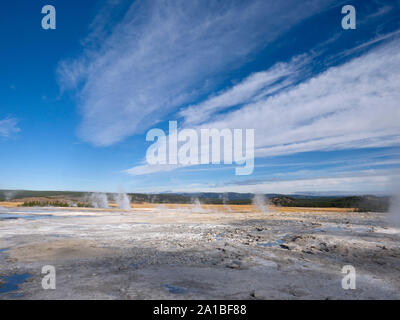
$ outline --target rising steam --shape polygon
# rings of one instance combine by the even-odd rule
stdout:
[[[252,202],[255,208],[260,211],[263,212],[269,212],[268,201],[268,200],[264,194],[255,194]]]
[[[194,213],[203,213],[207,212],[201,205],[199,198],[194,198],[192,201],[193,207],[191,208],[191,212]]]
[[[5,200],[8,201],[14,199],[17,194],[17,191],[5,191],[4,194]]]
[[[88,202],[95,208],[109,208],[108,203],[107,195],[103,193],[93,193],[88,196],[87,197]]]
[[[390,209],[388,217],[389,222],[395,226],[395,227],[400,228],[400,183],[398,182],[392,184],[392,190],[391,194],[392,194],[390,206]]]
[[[229,212],[232,212],[232,210],[229,205],[227,205],[229,201],[227,195],[224,193],[222,196],[223,207]]]
[[[120,209],[127,210],[131,209],[130,200],[129,196],[125,193],[123,192],[121,192],[117,194],[114,194],[114,200],[117,204]]]

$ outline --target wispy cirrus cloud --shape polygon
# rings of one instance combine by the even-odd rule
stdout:
[[[20,128],[16,125],[18,124],[18,120],[15,118],[7,117],[7,118],[0,120],[0,137],[4,138],[8,138],[14,134],[19,132],[20,130]]]
[[[122,171],[133,176],[139,175],[143,175],[162,172],[168,172],[185,167],[187,166],[183,165],[165,164],[153,165],[149,165],[145,163],[144,164]]]
[[[365,194],[369,192],[374,193],[377,191],[384,190],[391,178],[391,175],[385,174],[366,174],[362,176],[357,175],[353,176],[352,175],[335,177],[323,177],[307,179],[306,178],[300,179],[261,182],[257,184],[245,185],[236,185],[217,186],[213,188],[209,188],[207,191],[215,190],[213,192],[227,192],[229,189],[232,192],[251,192],[258,193],[262,192],[269,193],[292,193],[308,191],[309,192],[316,191],[320,192],[338,190],[349,192],[358,192],[362,189]]]
[[[330,192],[334,191],[347,192],[352,194],[384,192],[387,191],[387,185],[394,178],[400,178],[400,172],[396,171],[388,172],[383,170],[369,173],[351,172],[345,175],[333,176],[321,176],[309,178],[286,179],[282,180],[258,181],[256,180],[252,181],[235,183],[237,182],[215,184],[211,183],[207,184],[189,185],[185,184],[179,185],[151,186],[150,192],[161,192],[168,190],[171,192],[218,192],[259,193],[284,193],[282,194],[305,192]]]
[[[400,93],[398,89],[400,85],[400,40],[396,39],[386,44],[374,49],[365,55],[350,61],[337,67],[333,67],[322,73],[292,88],[253,103],[243,105],[240,109],[214,117],[215,120],[201,125],[215,128],[254,128],[256,132],[256,153],[259,157],[279,155],[318,150],[329,150],[392,146],[400,144],[400,110],[399,105]]]
[[[259,0],[242,1],[228,0],[223,2],[211,0],[191,1],[175,0],[177,1],[136,1],[132,4],[122,20],[105,36],[100,32],[101,43],[96,46],[92,42],[100,37],[90,35],[90,46],[85,46],[83,55],[75,59],[63,61],[58,67],[59,81],[63,88],[74,88],[77,92],[82,120],[79,132],[82,139],[96,145],[106,146],[117,142],[133,134],[141,132],[181,106],[192,102],[195,98],[213,88],[219,80],[213,79],[216,74],[221,80],[227,72],[247,61],[250,56],[301,21],[321,11],[334,2],[330,0],[286,1],[282,2]],[[102,30],[96,22],[96,29]]]
[[[230,107],[239,106],[246,103],[254,102],[261,99],[266,96],[275,94],[280,91],[291,86],[305,76],[307,67],[310,62],[311,57],[307,55],[302,55],[292,58],[290,62],[285,63],[281,62],[274,65],[268,70],[254,73],[247,77],[238,84],[200,103],[187,107],[178,114],[184,118],[184,126],[197,125],[209,121],[210,117],[223,110]]]
[[[363,55],[305,80],[299,84],[293,85],[303,73],[308,64],[301,60],[295,59],[289,63],[278,63],[269,70],[253,74],[238,84],[198,104],[181,111],[186,126],[198,129],[202,127],[219,129],[230,128],[255,128],[255,137],[256,157],[260,158],[314,151],[388,147],[400,145],[400,110],[399,106],[400,94],[400,39],[396,38],[372,49]],[[126,171],[132,175],[152,173],[167,170],[161,166],[151,168],[147,165],[141,165]],[[233,111],[228,110],[233,106],[239,106]],[[168,171],[175,169],[168,166]]]

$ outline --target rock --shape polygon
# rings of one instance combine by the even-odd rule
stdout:
[[[304,291],[300,289],[296,288],[292,288],[290,291],[290,292],[293,296],[300,297],[307,295],[308,294]]]
[[[251,292],[250,295],[252,297],[256,299],[263,300],[267,299],[266,298],[266,297],[262,292],[258,290],[255,290]]]
[[[322,251],[329,252],[329,248],[328,248],[326,243],[320,243],[320,247],[319,250]]]
[[[242,265],[242,262],[240,261],[235,261],[237,260],[233,261],[225,266],[228,268],[235,269],[240,269]]]

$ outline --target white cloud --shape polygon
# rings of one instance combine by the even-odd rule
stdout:
[[[259,97],[270,93],[274,80],[273,75],[278,69],[277,78],[297,79],[298,68],[289,64],[278,64],[267,71],[254,74],[235,86],[195,106],[190,107],[181,113],[185,118],[188,125],[194,124],[204,128],[230,128],[255,129],[256,157],[265,157],[298,153],[300,152],[396,146],[400,145],[400,89],[400,40],[396,39],[346,63],[328,70],[296,86],[265,98]],[[238,110],[217,115],[217,112],[254,98],[258,97],[258,101],[245,104]],[[133,168],[129,171],[131,174],[140,172],[153,173],[163,170],[162,166],[150,169],[145,165],[137,169]],[[216,119],[205,123],[201,119]],[[168,171],[174,169],[169,167]]]
[[[260,157],[271,156],[317,150],[329,150],[392,146],[400,144],[400,110],[399,106],[400,96],[400,40],[394,40],[388,44],[340,66],[329,69],[325,72],[295,87],[254,103],[247,104],[238,110],[218,116],[214,121],[202,124],[202,127],[221,128],[254,128],[256,133],[256,154]]]
[[[180,168],[187,167],[184,165],[177,165],[167,164],[161,165],[163,164],[157,165],[152,165],[145,164],[137,166],[136,166],[130,169],[129,169],[122,171],[134,176],[139,175],[143,175],[162,172],[167,172],[175,170]]]
[[[11,135],[20,131],[20,130],[17,125],[18,121],[17,119],[13,118],[6,118],[2,120],[0,120],[0,137],[7,138],[11,136]]]
[[[277,63],[268,70],[254,73],[246,78],[238,84],[233,87],[228,89],[221,93],[216,95],[201,103],[190,106],[181,111],[180,115],[184,117],[185,122],[185,126],[195,125],[209,121],[211,116],[224,109],[261,99],[263,97],[274,94],[298,81],[301,75],[304,76],[304,68],[310,61],[310,56],[302,55],[294,58],[288,63]]]
[[[302,192],[327,192],[331,191],[352,192],[361,193],[359,192],[370,193],[381,192],[386,191],[388,183],[390,182],[393,175],[383,171],[382,174],[377,173],[373,174],[366,174],[362,176],[350,174],[346,176],[332,177],[322,177],[307,179],[299,179],[272,181],[261,182],[254,184],[248,184],[234,185],[230,184],[210,186],[204,185],[192,188],[177,186],[170,187],[171,192],[232,192],[245,193],[249,192],[256,193],[280,193],[284,194]],[[397,173],[396,177],[400,178],[400,175]]]
[[[94,29],[101,35],[90,34],[85,52],[79,59],[63,61],[58,68],[60,85],[64,88],[74,88],[78,90],[80,109],[83,118],[80,128],[80,135],[83,139],[96,145],[111,145],[133,134],[139,133],[161,119],[165,115],[190,102],[201,93],[214,87],[213,76],[217,74],[222,80],[224,73],[246,61],[253,53],[302,20],[326,8],[334,0],[284,1],[270,1],[260,0],[242,1],[228,0],[224,1],[202,0],[193,1],[177,0],[175,1],[134,1],[122,21],[116,25],[110,35],[102,39],[102,29],[98,24],[107,16],[103,15],[96,21]],[[101,41],[92,51],[93,41],[100,37]]]

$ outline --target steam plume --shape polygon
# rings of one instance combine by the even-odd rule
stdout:
[[[390,206],[390,209],[388,217],[389,222],[393,224],[395,227],[400,228],[400,183],[398,182],[392,184],[392,190],[391,194],[392,194]]]
[[[197,198],[196,198],[192,200],[192,204],[194,205],[191,210],[194,213],[204,213],[207,211],[203,209],[201,205],[200,200]]]
[[[262,212],[269,212],[268,204],[268,200],[264,194],[255,194],[252,202],[253,202],[254,207],[258,210]]]
[[[226,194],[224,193],[222,196],[223,207],[229,212],[232,212],[232,210],[228,204],[227,206],[228,200],[228,198]]]
[[[14,199],[17,193],[16,191],[6,191],[4,192],[5,200],[9,201],[7,200],[11,200]]]
[[[124,192],[120,192],[120,193],[114,195],[114,200],[117,204],[120,209],[127,210],[131,209],[130,200],[129,196],[125,193]]]
[[[91,194],[90,195],[88,200],[94,208],[109,208],[108,203],[107,195],[103,193],[93,193]]]

